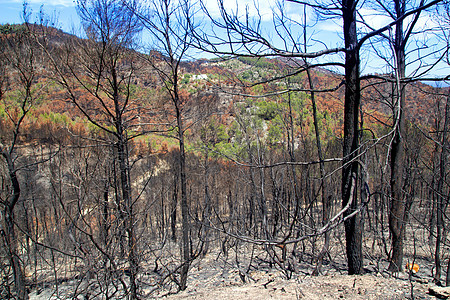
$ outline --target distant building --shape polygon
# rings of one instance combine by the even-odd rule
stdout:
[[[195,75],[195,73],[192,77],[193,80],[204,80],[208,79],[208,78],[207,74],[203,74]]]

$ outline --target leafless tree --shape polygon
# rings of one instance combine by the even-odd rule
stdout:
[[[181,290],[186,289],[188,271],[193,258],[193,249],[191,249],[191,225],[187,185],[185,132],[187,127],[184,111],[189,96],[187,91],[181,91],[181,64],[188,56],[191,44],[187,23],[193,20],[192,9],[189,1],[157,0],[146,2],[139,8],[133,8],[133,1],[126,2],[129,9],[140,21],[149,34],[150,41],[148,46],[150,50],[149,56],[146,57],[149,64],[157,73],[163,86],[167,99],[171,104],[173,111],[175,133],[174,138],[178,139],[178,175],[174,177],[179,180],[181,191],[181,199],[182,237],[181,241],[182,265],[180,269],[180,278],[178,284]],[[174,183],[175,188],[178,183]]]
[[[367,31],[358,33],[359,19],[358,9],[363,7],[367,4],[360,1],[332,1],[328,2],[318,1],[299,1],[293,0],[288,2],[304,5],[318,13],[324,19],[334,18],[343,24],[343,48],[326,48],[322,50],[309,53],[297,46],[302,39],[294,34],[288,24],[299,24],[282,13],[284,7],[280,4],[281,12],[274,23],[275,33],[284,43],[275,43],[261,29],[261,18],[251,19],[249,15],[249,10],[241,11],[237,10],[232,12],[225,6],[223,1],[218,1],[220,18],[209,15],[212,29],[204,31],[200,34],[194,34],[195,45],[201,49],[215,54],[258,58],[269,57],[316,58],[340,52],[346,54],[343,62],[337,61],[323,65],[342,67],[345,81],[344,122],[343,156],[342,171],[342,185],[341,190],[343,207],[351,206],[344,214],[348,217],[345,223],[348,267],[350,274],[360,274],[362,270],[362,240],[363,224],[359,211],[367,199],[367,186],[364,181],[365,176],[359,168],[361,164],[360,158],[365,151],[360,144],[360,137],[362,133],[361,95],[360,52],[364,45],[374,39],[387,34],[392,27],[396,27],[398,32],[403,32],[403,22],[407,16],[413,16],[411,26],[407,29],[412,31],[420,12],[437,4],[439,1],[422,2],[408,10],[402,10],[402,3],[397,3],[398,15],[392,17],[392,21],[379,28],[369,27]],[[411,33],[407,31],[405,36],[398,34],[395,58],[399,64],[396,69],[403,68],[404,60],[401,56],[401,48],[406,44],[408,37]],[[397,161],[397,150],[399,143],[393,142],[394,148],[391,163],[394,177],[398,176]],[[312,69],[316,64],[309,64],[307,68],[302,67],[287,75],[281,75],[285,77]],[[262,82],[272,82],[280,79],[279,75]],[[293,89],[287,89],[276,93],[288,92]],[[311,87],[303,90],[315,91]],[[351,186],[356,182],[359,186]],[[208,14],[204,4],[204,11]],[[398,93],[400,99],[402,93]],[[397,124],[401,123],[399,118]],[[400,131],[397,136],[401,136]]]
[[[136,17],[125,8],[120,1],[108,0],[80,1],[76,4],[86,38],[82,40],[67,38],[63,44],[53,44],[48,39],[51,35],[37,37],[47,55],[51,59],[55,80],[65,89],[67,97],[76,109],[96,127],[101,131],[97,138],[112,147],[113,169],[118,180],[113,182],[116,196],[116,212],[122,223],[120,246],[126,255],[128,266],[127,273],[130,277],[129,287],[124,292],[134,299],[138,297],[137,277],[139,265],[135,227],[136,221],[134,207],[136,201],[132,189],[130,170],[130,140],[143,133],[137,129],[142,128],[137,115],[143,108],[136,103],[136,94],[132,87],[138,66],[136,59],[137,55],[131,51],[140,30],[140,26]],[[99,251],[106,253],[99,242],[92,241]],[[114,266],[114,256],[109,256],[108,263]]]
[[[431,59],[429,54],[424,55],[428,58],[418,63],[412,56],[414,51],[420,52],[426,49],[425,42],[421,42],[417,35],[423,34],[425,29],[430,32],[437,29],[431,27],[424,29],[418,28],[418,21],[425,13],[426,7],[436,6],[439,1],[393,1],[389,3],[374,0],[373,7],[376,11],[387,15],[395,23],[389,31],[381,33],[378,38],[388,42],[384,44],[378,44],[375,38],[373,42],[374,47],[390,50],[386,56],[382,55],[383,50],[375,51],[386,63],[392,71],[392,76],[386,78],[392,85],[392,93],[388,104],[392,111],[392,137],[389,144],[390,177],[389,225],[392,241],[392,248],[391,252],[389,270],[395,272],[402,271],[403,249],[403,241],[410,208],[414,197],[406,193],[408,180],[404,180],[406,172],[405,143],[405,121],[407,113],[406,104],[406,96],[409,89],[408,84],[418,77],[426,76],[441,59]],[[428,52],[438,54],[446,51],[437,46],[432,49],[428,47]],[[365,21],[365,16],[361,16],[363,24],[371,30],[375,29]],[[411,19],[406,20],[408,14]],[[407,66],[409,70],[407,75]]]
[[[284,48],[276,47],[274,43],[262,34],[258,21],[254,23],[248,20],[248,16],[240,19],[238,13],[228,13],[223,1],[217,1],[222,18],[218,21],[211,16],[210,20],[217,29],[226,33],[215,36],[205,34],[196,36],[196,42],[198,47],[204,50],[225,55],[265,57],[315,58],[338,52],[342,52],[346,54],[345,63],[336,62],[335,65],[344,67],[345,81],[344,130],[342,188],[343,208],[350,202],[350,209],[345,212],[345,216],[350,216],[345,223],[349,274],[358,274],[362,272],[362,251],[361,247],[362,231],[362,224],[359,214],[354,214],[359,208],[356,194],[358,189],[352,186],[353,178],[359,176],[358,169],[359,164],[355,160],[359,151],[359,118],[360,98],[359,49],[361,45],[358,40],[356,12],[358,7],[358,1],[344,1],[340,3],[306,3],[302,1],[290,1],[299,4],[305,4],[328,16],[339,17],[343,20],[344,48],[332,48],[310,53],[295,48],[297,39],[293,37],[283,19],[276,27],[276,33],[285,41]],[[350,195],[350,191],[354,191],[355,195]],[[226,50],[221,50],[226,46]]]
[[[2,162],[5,166],[6,172],[2,176],[2,181],[6,188],[1,192],[2,221],[1,232],[2,243],[13,272],[14,280],[14,294],[6,297],[16,297],[20,299],[28,299],[28,294],[26,286],[22,261],[19,256],[20,242],[17,232],[15,211],[21,199],[21,184],[19,180],[19,175],[20,163],[19,158],[22,154],[18,149],[27,118],[34,106],[40,94],[37,82],[37,64],[36,45],[33,41],[30,29],[25,26],[11,26],[8,32],[2,32],[0,52],[1,58],[0,74],[1,78],[0,93],[0,99],[3,111],[1,126],[0,152],[2,157]],[[9,281],[3,283],[8,285]]]

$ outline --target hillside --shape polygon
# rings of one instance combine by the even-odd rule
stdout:
[[[247,99],[244,95],[258,96],[283,90],[288,87],[282,80],[272,80],[285,74],[295,73],[297,69],[303,67],[301,62],[294,60],[290,61],[285,58],[275,59],[258,59],[237,58],[220,61],[201,59],[182,62],[181,73],[181,87],[193,96],[193,100],[186,103],[186,119],[201,119],[204,107],[210,111],[220,115],[227,126],[233,122],[232,111],[235,104]],[[55,82],[54,76],[49,73],[49,66],[44,53],[39,49],[40,45],[34,44],[37,59],[35,79],[44,90],[39,101],[33,108],[38,112],[34,117],[44,119],[53,114],[62,116],[52,118],[70,120],[73,126],[78,122],[85,123],[82,115],[68,98],[64,89]],[[342,125],[343,93],[342,76],[324,69],[316,68],[311,73],[314,90],[336,90],[331,92],[316,93],[318,109],[321,115],[326,115],[331,121],[323,121],[327,129],[339,135]],[[139,111],[138,115],[142,121],[149,122],[158,115],[161,108],[160,103],[148,103],[151,94],[161,94],[161,82],[154,70],[144,61],[150,59],[162,61],[164,57],[159,54],[153,53],[149,56],[129,50],[130,54],[137,63],[133,80],[133,87],[140,92],[136,96],[136,106],[148,108]],[[388,123],[393,110],[389,101],[391,92],[388,81],[370,79],[363,82],[363,100],[362,107],[367,117],[367,127],[379,121]],[[437,97],[432,96],[440,91],[418,81],[407,86],[406,114],[409,120],[426,127],[433,126],[433,115]],[[45,30],[46,41],[50,48],[61,46],[83,47],[83,40],[59,30],[50,28]],[[309,85],[305,72],[288,78],[290,89],[308,89]],[[0,34],[7,36],[23,29],[22,25],[5,25],[0,28]],[[254,98],[254,102],[277,103],[280,97],[269,96],[264,98]],[[10,71],[5,78],[14,85],[18,85],[16,73]],[[307,101],[302,104],[306,110],[310,110],[311,103]],[[80,95],[84,102],[89,100],[89,95]],[[32,132],[32,136],[42,136],[46,133]],[[80,88],[79,93],[87,93]],[[256,82],[269,82],[255,85]]]

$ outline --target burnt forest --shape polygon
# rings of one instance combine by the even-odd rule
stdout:
[[[212,12],[210,1],[166,0],[77,0],[75,6],[81,26],[70,33],[62,31],[50,13],[31,11],[25,2],[21,24],[0,24],[0,299],[144,299],[165,297],[176,299],[337,299],[421,299],[450,297],[450,262],[449,217],[450,191],[449,82],[450,4],[441,0],[399,0],[279,1],[270,13],[271,21],[255,2],[232,9],[222,0],[213,1],[217,8]],[[340,27],[336,41],[322,40],[321,22],[332,22]]]

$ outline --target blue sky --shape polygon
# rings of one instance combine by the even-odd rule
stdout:
[[[45,1],[39,0],[27,0],[28,5],[35,13],[40,11],[41,5],[47,14],[56,14],[61,28],[67,30],[71,28],[73,24],[77,24],[78,19],[75,8],[76,4],[76,0],[49,0]],[[22,23],[23,0],[0,0],[0,24],[13,23]],[[271,21],[273,16],[272,8],[275,7],[278,0],[265,0],[263,1],[256,1],[258,8],[262,14],[262,21]],[[239,3],[239,9],[243,11],[244,5],[248,5],[251,15],[256,15],[256,11],[253,0],[242,0],[238,1],[230,0],[226,1],[227,9],[234,10],[238,7],[237,2]],[[203,0],[209,12],[214,16],[219,16],[219,12],[216,0]],[[286,7],[296,6],[295,11],[298,11],[298,5],[286,3]],[[295,17],[295,13],[289,15]]]
[[[75,7],[75,2],[72,0],[53,0],[45,1],[29,0],[28,5],[34,13],[38,13],[42,6],[45,12],[50,15],[55,15],[57,18],[59,27],[66,31],[70,31],[72,27],[72,24],[78,24],[78,19]],[[23,10],[23,1],[19,0],[0,0],[0,23],[3,24],[9,23],[14,24],[23,22],[22,14]]]
[[[75,29],[75,32],[78,32],[79,21],[76,10],[76,1],[72,0],[50,0],[46,1],[38,0],[28,0],[28,6],[34,14],[38,13],[42,7],[45,13],[54,17],[57,22],[54,26],[70,33]],[[277,4],[278,0],[266,0],[262,1],[244,0],[234,1],[236,0],[226,0],[227,10],[233,11],[239,9],[240,13],[244,11],[244,6],[248,5],[250,16],[257,16],[257,9],[261,14],[261,18],[263,23],[270,31],[272,26],[273,16],[272,10]],[[17,23],[22,23],[23,0],[0,0],[0,23],[4,24],[8,23],[12,24]],[[320,25],[319,33],[322,40],[337,41],[328,43],[328,47],[335,47],[338,40],[335,35],[335,31],[340,29],[338,25],[331,23]],[[298,5],[286,2],[284,2],[287,11],[294,12],[287,15],[297,20],[303,20],[302,14],[298,14]],[[220,15],[216,0],[204,0],[205,5],[213,17],[219,17]],[[330,36],[330,33],[335,36],[333,39],[327,38],[322,38],[325,36]],[[256,9],[254,5],[255,1],[258,4]],[[36,20],[31,19],[32,22]]]
[[[28,0],[28,5],[34,13],[38,13],[42,6],[46,14],[53,16],[57,21],[55,27],[60,28],[67,32],[72,32],[74,27],[77,28],[79,23],[74,0]],[[228,11],[235,11],[239,5],[239,12],[244,12],[244,6],[248,5],[250,16],[256,16],[257,9],[253,6],[255,2],[257,5],[264,25],[268,28],[274,28],[272,23],[274,14],[272,10],[277,4],[278,0],[265,0],[261,1],[247,0],[225,0]],[[322,22],[316,23],[313,29],[315,38],[327,44],[327,48],[333,48],[342,45],[342,28],[339,20],[330,20]],[[0,24],[13,23],[22,23],[23,0],[0,0]],[[378,28],[383,26],[391,21],[389,17],[373,10],[363,8],[358,11],[373,28]],[[387,70],[383,63],[375,63],[368,53],[365,58],[363,54],[362,69],[362,73],[385,73]],[[284,1],[282,1],[287,13],[287,16],[301,23],[304,17],[300,14],[304,11],[301,6]],[[432,15],[423,12],[417,26],[420,29],[436,25]],[[211,15],[219,17],[219,13],[216,0],[204,0],[207,8]],[[448,65],[444,66],[435,70],[435,75],[442,75],[449,72],[447,71]],[[314,14],[307,13],[307,21],[314,22]],[[430,34],[429,44],[433,44],[433,38]],[[292,31],[298,32],[298,28]],[[390,49],[384,49],[389,53]],[[315,45],[319,48],[319,43]],[[320,44],[320,49],[324,46]],[[360,30],[364,31],[364,27]],[[270,33],[270,29],[266,29]],[[410,69],[414,70],[414,66]]]

